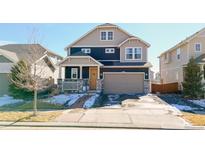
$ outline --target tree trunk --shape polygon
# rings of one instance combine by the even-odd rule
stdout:
[[[33,107],[33,115],[36,116],[37,114],[37,90],[35,88],[34,92],[34,96]]]

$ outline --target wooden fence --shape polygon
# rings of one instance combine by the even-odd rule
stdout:
[[[151,89],[152,89],[152,93],[160,92],[161,93],[175,93],[179,91],[178,87],[178,83],[170,83],[168,84],[152,84]]]

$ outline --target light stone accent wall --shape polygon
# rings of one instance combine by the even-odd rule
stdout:
[[[144,93],[147,93],[145,94],[150,93],[151,89],[150,80],[144,80]]]

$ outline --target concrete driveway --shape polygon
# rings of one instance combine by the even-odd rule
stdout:
[[[140,97],[139,99],[128,99],[123,102],[123,107],[119,108],[98,108],[83,110],[85,109],[74,109],[64,111],[62,115],[55,119],[55,122],[59,122],[68,123],[72,125],[78,126],[85,126],[92,127],[96,126],[103,127],[111,127],[134,128],[154,128],[158,129],[162,128],[167,129],[183,129],[187,128],[191,125],[179,116],[182,114],[179,110],[171,106],[154,95],[148,95]]]

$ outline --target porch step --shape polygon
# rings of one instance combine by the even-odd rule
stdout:
[[[84,103],[93,95],[86,95],[81,97],[76,101],[76,102],[69,107],[70,109],[79,108],[83,108]]]

